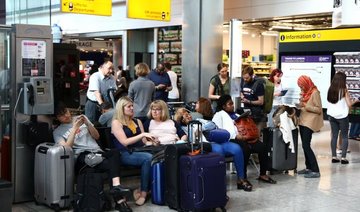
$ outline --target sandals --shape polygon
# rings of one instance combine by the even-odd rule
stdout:
[[[271,184],[276,184],[277,182],[269,177],[266,178],[268,179],[262,178],[260,175],[257,179],[257,180]]]
[[[135,189],[133,192],[133,197],[136,202],[141,196],[141,193],[139,189]]]
[[[243,190],[248,192],[252,191],[252,185],[249,181],[245,180],[238,180],[237,185],[237,189],[243,189]]]

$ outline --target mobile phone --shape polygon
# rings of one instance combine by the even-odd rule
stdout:
[[[287,90],[282,90],[281,92],[281,96],[283,96],[289,91]]]

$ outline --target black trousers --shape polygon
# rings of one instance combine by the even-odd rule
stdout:
[[[244,175],[246,179],[247,177],[247,165],[249,161],[251,153],[257,153],[258,155],[260,166],[260,175],[266,175],[266,171],[268,170],[268,158],[266,150],[266,145],[258,140],[254,143],[250,144],[245,141],[241,141],[236,139],[235,140],[231,140],[231,141],[240,145],[243,151],[244,159]]]
[[[91,168],[93,169],[97,172],[107,172],[109,177],[110,183],[111,181],[110,185],[112,185],[112,178],[119,177],[120,175],[120,155],[119,151],[115,150],[112,150],[104,152],[100,152],[105,159],[99,164]],[[76,174],[80,174],[81,170],[88,167],[85,162],[85,156],[91,152],[85,151],[80,154],[77,159],[75,165],[75,172]]]
[[[309,169],[314,172],[319,172],[319,169],[316,157],[311,147],[311,143],[313,131],[309,128],[304,126],[299,125],[300,132],[300,136],[302,141],[302,146],[304,153],[305,157],[305,161],[306,169]]]

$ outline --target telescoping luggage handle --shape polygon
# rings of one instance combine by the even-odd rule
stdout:
[[[201,122],[196,120],[193,120],[189,122],[188,127],[188,139],[191,146],[191,152],[188,154],[191,155],[203,154],[203,150],[202,133],[202,124]],[[200,149],[195,150],[194,148],[194,144],[200,145]]]

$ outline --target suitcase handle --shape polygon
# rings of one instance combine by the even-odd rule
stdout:
[[[204,201],[205,192],[204,183],[204,179],[202,175],[198,175],[201,188],[202,188],[202,193],[201,193],[202,195],[200,200],[199,198],[199,201],[195,204],[199,204]]]
[[[202,133],[202,124],[200,121],[196,120],[193,120],[189,122],[188,127],[188,139],[191,146],[191,153],[189,154],[195,155],[201,153],[202,155],[203,151]],[[194,143],[199,143],[200,145],[200,152],[198,153],[194,153]],[[197,134],[194,133],[194,127],[196,124],[196,130]]]

